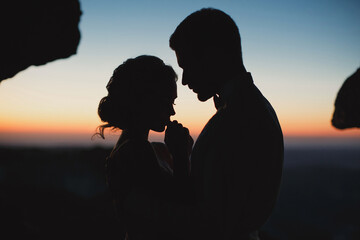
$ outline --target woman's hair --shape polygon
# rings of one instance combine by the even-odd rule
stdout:
[[[143,98],[150,93],[153,94],[170,91],[176,88],[177,75],[171,66],[165,65],[163,61],[157,57],[153,56],[144,55],[129,59],[115,69],[111,78],[106,87],[109,94],[101,99],[98,108],[98,114],[101,120],[105,124],[98,126],[96,135],[100,135],[104,140],[104,131],[106,128],[121,129],[127,128],[132,121],[132,111]]]

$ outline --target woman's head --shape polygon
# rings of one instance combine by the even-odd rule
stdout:
[[[144,127],[156,131],[163,131],[171,115],[175,114],[173,107],[173,103],[176,96],[176,85],[177,75],[171,66],[167,65],[160,59],[154,56],[143,55],[132,59],[129,59],[115,69],[111,78],[107,85],[108,95],[101,99],[98,109],[98,114],[101,120],[106,124],[99,126],[99,133],[104,139],[104,129],[110,127],[124,130],[125,129],[136,127]]]

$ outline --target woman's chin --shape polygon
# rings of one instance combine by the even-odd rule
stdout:
[[[162,126],[159,126],[151,128],[152,131],[159,132],[163,132],[164,131],[166,126],[164,125],[160,125]]]

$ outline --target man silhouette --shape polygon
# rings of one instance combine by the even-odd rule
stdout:
[[[256,239],[258,230],[268,218],[276,201],[280,183],[283,163],[283,138],[281,129],[274,110],[270,104],[253,83],[251,74],[247,72],[243,64],[239,31],[234,21],[226,14],[219,10],[208,8],[193,13],[180,23],[170,38],[170,47],[175,51],[179,66],[183,69],[182,84],[186,85],[196,93],[199,100],[203,102],[213,97],[217,112],[208,122],[195,143],[191,158],[191,171],[190,175],[196,195],[195,205],[198,209],[197,225],[194,236],[206,239]]]
[[[233,20],[226,14],[219,10],[208,8],[193,13],[182,21],[170,38],[170,47],[175,51],[179,66],[183,69],[182,84],[186,85],[196,93],[199,100],[203,102],[213,97],[217,111],[203,129],[194,146],[191,156],[191,171],[189,177],[179,177],[190,185],[179,187],[178,192],[181,196],[177,202],[162,201],[147,207],[154,208],[160,226],[183,239],[258,239],[257,231],[269,217],[277,199],[281,179],[283,160],[283,136],[276,114],[270,104],[253,83],[251,74],[247,72],[243,64],[239,31]],[[185,152],[189,144],[186,136],[188,132],[179,123],[177,127],[169,125],[165,137],[165,142],[174,156],[175,165],[181,158],[181,152]],[[134,202],[140,200],[134,197]],[[139,206],[134,209],[140,211]]]

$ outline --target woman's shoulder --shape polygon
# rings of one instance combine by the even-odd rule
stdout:
[[[154,155],[151,146],[149,142],[144,140],[126,140],[120,144],[116,146],[115,146],[108,159],[109,164],[111,161],[112,165],[132,165],[135,167],[140,164],[143,164],[149,161],[146,160]]]
[[[149,149],[150,144],[148,141],[142,140],[126,140],[124,141],[116,144],[110,155],[111,156],[116,156],[120,154],[122,155],[126,154],[137,155],[140,153],[144,152],[144,151]]]
[[[106,171],[108,176],[116,176],[121,175],[130,177],[141,174],[145,169],[149,169],[151,166],[149,163],[149,158],[153,158],[153,153],[149,152],[150,143],[146,143],[146,141],[128,140],[115,147],[110,156],[106,160]]]

